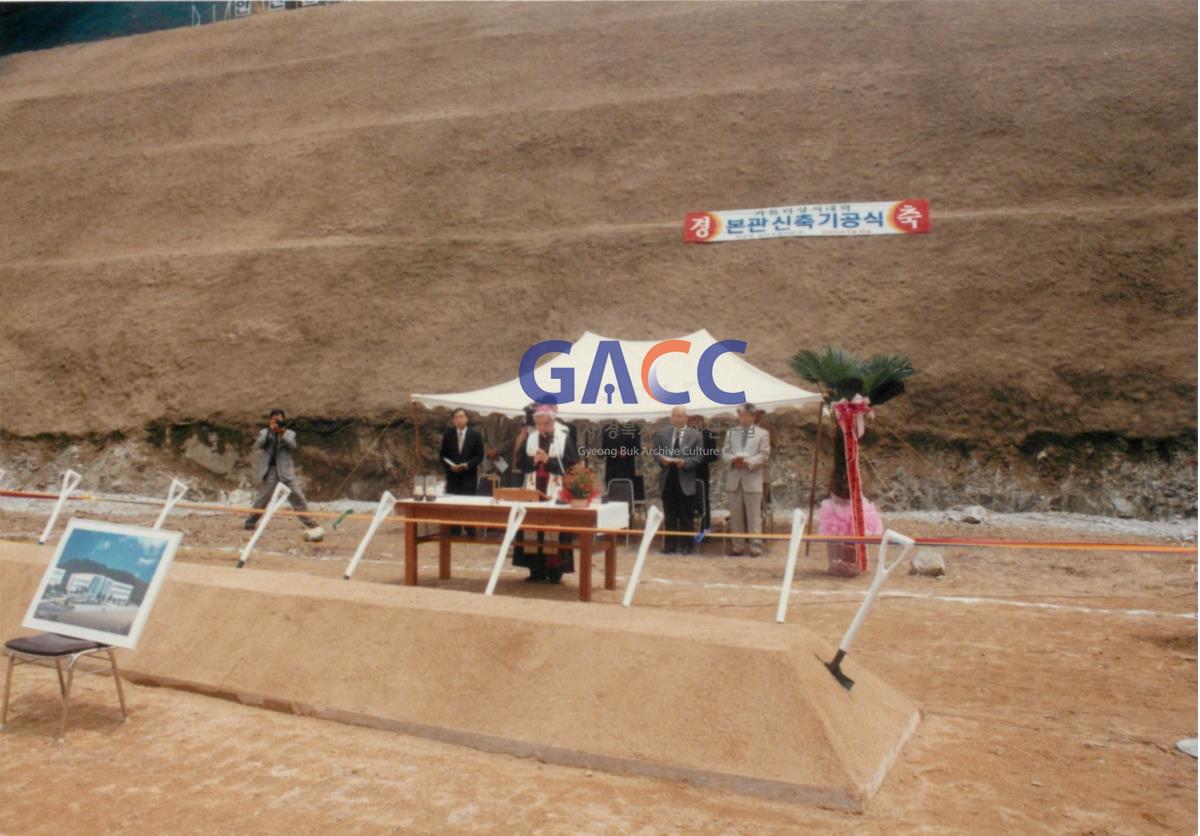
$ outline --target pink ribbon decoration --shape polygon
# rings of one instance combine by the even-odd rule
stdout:
[[[872,414],[869,399],[857,393],[853,399],[837,401],[833,406],[839,418],[839,424],[844,413],[854,417],[855,423],[855,439],[859,438],[865,433],[865,417]]]
[[[857,393],[852,400],[841,400],[832,404],[838,423],[842,430],[854,536],[860,538],[864,536],[864,520],[863,501],[858,452],[858,439],[865,431],[865,416],[871,413],[869,399]],[[855,543],[856,562],[860,573],[868,571],[866,545],[862,543]]]

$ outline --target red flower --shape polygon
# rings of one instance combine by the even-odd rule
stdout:
[[[562,482],[562,488],[558,498],[563,501],[569,501],[573,499],[592,499],[600,494],[599,483],[595,473],[584,465],[578,464],[569,469]]]

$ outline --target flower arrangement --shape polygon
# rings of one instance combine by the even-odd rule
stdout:
[[[580,463],[571,467],[563,478],[559,499],[563,501],[587,502],[600,494],[599,481],[595,472]]]
[[[821,502],[818,513],[818,529],[821,535],[854,536],[854,531],[850,500],[832,495]],[[882,534],[883,530],[881,518],[877,509],[872,502],[864,498],[863,502],[864,534],[871,535]]]
[[[855,536],[851,500],[835,495],[821,501],[818,514],[818,531],[823,536]],[[846,577],[856,577],[866,570],[859,565],[857,551],[854,544],[831,542],[826,544],[828,559],[828,570],[831,575]],[[873,503],[863,498],[863,528],[866,535],[882,534],[883,529],[881,518]]]

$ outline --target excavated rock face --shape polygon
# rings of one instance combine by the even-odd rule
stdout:
[[[569,4],[520,7],[348,4],[0,58],[0,463],[26,484],[46,484],[71,456],[95,460],[127,490],[150,490],[180,468],[225,491],[247,482],[247,441],[262,413],[277,402],[301,418],[305,476],[316,490],[368,497],[412,473],[407,402],[412,391],[462,391],[511,378],[531,342],[592,331],[637,339],[669,337],[704,326],[721,338],[746,338],[750,363],[794,381],[786,361],[795,350],[837,342],[864,353],[904,352],[919,371],[906,395],[886,405],[866,449],[869,489],[888,507],[978,503],[997,510],[1051,507],[1144,517],[1194,512],[1196,423],[1195,8],[1188,4],[1091,4],[1001,0],[987,4]],[[933,232],[925,236],[690,245],[680,242],[684,211],[910,197],[932,200]],[[798,428],[779,458],[776,503],[794,502],[806,480],[812,428],[780,418],[781,429]]]
[[[1187,437],[1150,442],[1134,439],[1057,438],[1015,448],[963,450],[926,437],[895,435],[881,421],[863,436],[864,488],[882,510],[933,509],[970,505],[962,514],[986,521],[987,512],[1061,511],[1163,520],[1196,514],[1195,439]],[[155,426],[138,435],[77,438],[67,436],[24,439],[8,436],[0,439],[0,466],[8,471],[2,486],[44,489],[55,485],[62,471],[71,466],[84,474],[82,490],[164,495],[173,476],[184,477],[197,496],[226,500],[239,496],[246,502],[255,486],[255,425],[225,426],[199,422],[185,425]],[[408,494],[415,466],[414,434],[410,419],[377,425],[356,420],[322,421],[296,417],[292,422],[298,433],[297,468],[310,500],[377,499],[383,489]],[[781,517],[797,506],[807,507],[816,422],[803,414],[774,416],[770,474],[773,505]],[[435,472],[442,428],[449,425],[449,414],[442,410],[421,416],[420,449],[424,472]],[[725,507],[723,469],[717,464],[711,484],[714,507]],[[647,456],[640,462],[650,495],[655,496],[657,469]],[[827,423],[821,453],[822,475],[832,460],[832,441]],[[578,430],[585,447],[599,429],[581,422]],[[709,422],[719,435],[731,421]],[[827,478],[817,484],[818,497],[824,496]],[[602,473],[602,461],[591,462]]]

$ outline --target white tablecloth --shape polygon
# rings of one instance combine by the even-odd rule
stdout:
[[[496,499],[484,496],[456,495],[444,495],[438,497],[434,504],[441,506],[494,506],[507,508],[519,505],[544,510],[584,510],[575,509],[549,501],[537,502],[519,502]],[[593,501],[587,510],[596,512],[597,517],[596,528],[623,529],[629,526],[629,510],[626,502],[605,502]]]

